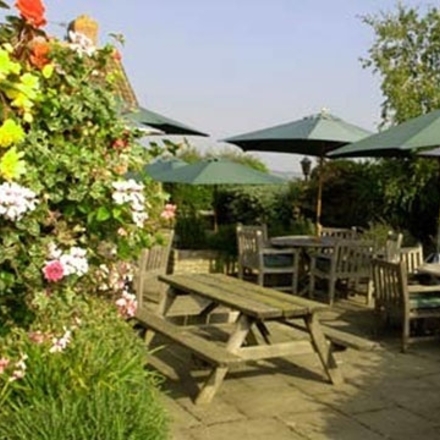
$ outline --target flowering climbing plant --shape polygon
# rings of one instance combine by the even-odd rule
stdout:
[[[117,93],[120,53],[112,43],[97,49],[85,35],[70,30],[66,39],[55,38],[45,31],[46,20],[44,3],[40,0],[17,0],[13,6],[18,14],[8,16],[0,26],[0,319],[2,332],[12,325],[30,325],[41,307],[54,295],[106,295],[112,298],[120,310],[133,312],[133,298],[129,296],[130,264],[135,261],[141,248],[150,246],[156,239],[155,231],[174,213],[165,207],[166,197],[152,181],[137,182],[125,178],[127,171],[138,171],[147,159],[145,151],[138,143],[139,131],[129,126],[120,115],[121,102]],[[9,7],[5,2],[0,1],[0,7]]]
[[[45,32],[46,14],[43,0],[17,0],[12,6],[0,0],[0,7],[14,11],[0,25],[0,438],[92,438],[98,417],[86,406],[112,391],[99,414],[107,413],[113,396],[124,396],[123,409],[112,414],[108,426],[99,419],[99,431],[104,438],[143,438],[152,420],[165,420],[160,416],[150,416],[148,412],[161,410],[152,404],[151,383],[143,366],[145,355],[144,348],[124,318],[133,317],[137,305],[131,286],[133,267],[141,249],[160,241],[159,228],[168,225],[174,214],[174,207],[167,205],[167,197],[154,182],[146,178],[141,182],[128,179],[126,175],[136,175],[151,157],[138,142],[141,133],[121,117],[121,99],[117,96],[121,72],[119,51],[111,43],[99,48],[85,35],[71,30],[63,40]],[[46,419],[59,421],[60,436],[54,432],[38,437],[36,431],[46,430]],[[83,421],[70,429],[82,431],[66,435],[66,426],[79,415],[78,407]],[[75,408],[75,416],[65,415],[66,408]],[[144,389],[132,394],[133,383]],[[131,414],[141,408],[140,417]],[[53,430],[55,425],[47,423],[48,430]],[[42,423],[35,412],[41,411]],[[119,436],[113,430],[117,424]]]

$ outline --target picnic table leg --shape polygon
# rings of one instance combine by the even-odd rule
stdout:
[[[168,288],[167,292],[163,295],[161,300],[158,305],[157,310],[157,314],[160,316],[165,316],[168,311],[175,300],[177,296],[172,288]],[[147,347],[151,342],[155,334],[154,330],[147,329],[144,336],[144,341]]]
[[[206,404],[210,402],[221,385],[229,369],[229,366],[218,366],[212,370],[195,400],[195,404]],[[240,348],[247,337],[254,321],[245,315],[241,314],[237,321],[235,328],[226,345],[227,350],[233,353],[237,351]]]
[[[328,344],[322,331],[317,314],[309,314],[304,319],[311,338],[312,343],[318,355],[326,373],[330,381],[335,385],[342,384],[343,380],[332,351],[331,344]]]

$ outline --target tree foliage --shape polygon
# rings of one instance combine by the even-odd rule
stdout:
[[[440,10],[435,7],[427,7],[425,11],[398,4],[395,11],[362,17],[363,22],[371,27],[375,34],[375,40],[368,52],[368,57],[362,59],[363,66],[370,69],[381,77],[381,88],[384,98],[381,108],[382,127],[398,124],[415,117],[440,108]],[[383,159],[377,162],[376,181],[379,185],[377,189],[383,200],[381,211],[387,222],[401,228],[409,229],[414,236],[427,242],[435,233],[439,204],[438,175],[439,162],[429,159],[419,159],[414,158],[405,160],[391,159]]]
[[[372,27],[376,37],[375,42],[369,50],[369,57],[362,60],[364,67],[372,68],[374,73],[378,73],[382,79],[381,88],[384,98],[382,105],[382,113],[383,125],[398,123],[425,113],[440,107],[440,11],[435,7],[429,7],[425,15],[421,14],[418,9],[406,7],[399,3],[396,13],[383,13],[363,17],[363,22]]]

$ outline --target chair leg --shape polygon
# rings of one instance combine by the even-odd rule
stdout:
[[[328,282],[329,282],[329,304],[332,305],[333,305],[335,296],[335,293],[336,279],[330,278]]]
[[[238,277],[239,279],[243,279],[244,277],[244,270],[242,265],[239,265],[238,268]]]
[[[373,304],[373,300],[374,286],[373,282],[370,278],[367,283],[367,287],[366,304],[368,307],[372,307]]]
[[[309,297],[313,299],[315,287],[315,275],[313,274],[310,275],[309,290],[308,289]]]
[[[293,294],[297,294],[298,292],[298,272],[294,272],[292,278],[292,292]]]
[[[402,341],[402,345],[401,349],[404,354],[407,351],[409,338],[410,338],[410,322],[409,318],[405,317],[404,316],[403,324]]]

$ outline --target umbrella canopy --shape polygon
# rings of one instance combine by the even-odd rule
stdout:
[[[328,154],[331,157],[393,157],[403,155],[408,155],[416,150],[429,148],[433,149],[440,146],[440,110],[436,110],[424,115],[414,118],[392,127],[382,132],[373,135],[354,143],[342,147]]]
[[[155,177],[157,181],[172,183],[179,183],[195,185],[214,185],[214,195],[217,190],[217,185],[230,184],[257,185],[274,184],[281,184],[288,183],[284,179],[270,174],[259,171],[242,164],[230,161],[225,159],[211,158],[176,169],[172,171],[165,172]],[[218,231],[217,214],[214,208],[214,230]]]
[[[324,111],[314,115],[308,116],[296,121],[267,128],[228,138],[224,141],[238,145],[246,151],[250,150],[255,151],[266,151],[310,155],[320,157],[325,155],[332,150],[350,142],[354,142],[371,134],[371,132],[343,120]]]
[[[223,159],[212,158],[188,165],[156,175],[155,179],[162,182],[179,183],[198,185],[244,184],[251,185],[278,184],[287,183],[284,179],[229,160]]]
[[[188,165],[188,163],[180,159],[176,158],[166,159],[161,158],[145,166],[144,170],[148,175],[154,179],[161,174],[178,169],[179,168]]]
[[[417,156],[437,158],[440,158],[440,124],[440,110],[436,110],[409,120],[376,134],[362,140],[340,148],[329,154],[332,157],[391,157],[408,156],[415,153]],[[438,224],[436,252],[437,253],[427,258],[433,261],[440,261],[440,219]]]
[[[321,228],[320,221],[322,206],[322,196],[323,176],[322,170],[324,158],[329,152],[349,142],[354,142],[371,134],[369,131],[347,122],[323,110],[318,114],[308,116],[296,121],[228,138],[225,141],[235,144],[247,151],[264,151],[310,155],[319,157],[318,170],[318,190],[316,210],[316,227],[318,234]]]
[[[123,114],[128,120],[156,128],[167,134],[188,135],[209,136],[208,135],[184,124],[162,115],[142,107],[137,108],[139,109]]]

